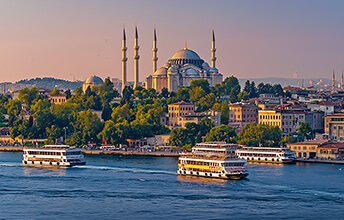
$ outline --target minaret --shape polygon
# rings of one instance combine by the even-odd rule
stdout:
[[[302,77],[301,82],[301,88],[305,87],[304,86],[304,79]]]
[[[156,28],[155,24],[154,26],[154,30],[153,41],[153,50],[152,48],[153,54],[153,59],[152,57],[153,63],[153,73],[156,72],[157,68],[157,63],[158,59],[157,54],[158,49],[157,46]]]
[[[140,57],[138,53],[139,49],[138,42],[138,37],[137,24],[135,24],[135,32],[134,47],[134,57],[133,55],[134,61],[134,89],[136,88],[139,82],[139,59]]]
[[[333,69],[332,83],[332,91],[334,94],[335,90],[335,74]]]
[[[216,59],[215,54],[216,50],[215,45],[215,39],[214,28],[213,26],[212,33],[212,46],[211,53],[212,51],[211,62],[211,67],[214,68],[215,68],[215,63]]]
[[[342,70],[341,84],[341,89],[343,92],[344,88],[344,79],[343,72]]]
[[[4,80],[3,85],[3,96],[5,96],[6,91],[5,87],[6,85]]]
[[[127,83],[127,60],[126,53],[127,49],[126,44],[126,40],[125,27],[123,24],[123,29],[122,46],[122,77],[122,92],[125,87]]]

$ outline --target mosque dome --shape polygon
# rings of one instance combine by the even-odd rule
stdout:
[[[162,67],[157,70],[156,71],[154,74],[154,76],[158,76],[162,77],[163,76],[167,76],[167,68],[163,67]]]
[[[201,59],[197,53],[189,49],[185,49],[181,50],[177,52],[173,55],[172,59],[188,59],[201,60]]]
[[[218,69],[216,68],[210,68],[209,72],[210,70],[210,73],[218,73]]]
[[[190,68],[186,70],[186,76],[192,77],[197,76],[198,76],[198,75],[197,71],[191,68]]]
[[[174,65],[178,64],[182,65],[187,64],[192,64],[196,66],[201,67],[204,61],[201,59],[197,53],[189,49],[185,48],[184,49],[179,51],[175,53],[171,59],[169,61],[170,64]]]
[[[209,64],[206,62],[205,61],[202,65],[202,67],[206,69],[209,68]]]
[[[92,76],[86,79],[85,83],[90,84],[92,83],[97,84],[103,84],[104,82],[101,78],[95,75]]]
[[[167,62],[168,63],[166,63],[162,66],[168,69],[171,65],[171,64]]]
[[[170,72],[177,72],[177,68],[176,68],[173,66],[172,66],[167,70]]]

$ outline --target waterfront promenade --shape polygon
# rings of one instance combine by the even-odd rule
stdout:
[[[112,155],[132,155],[151,156],[157,156],[174,157],[178,157],[179,155],[179,153],[175,152],[163,151],[143,152],[138,151],[134,151],[112,150],[104,150],[92,149],[88,150],[86,149],[82,149],[82,152],[85,154],[92,154],[105,155],[103,154]],[[22,151],[23,149],[23,147],[10,146],[0,146],[0,151]]]
[[[104,155],[134,155],[149,156],[170,157],[178,157],[179,153],[177,152],[161,151],[145,152],[135,151],[127,150],[129,151],[117,150],[109,150],[89,149],[82,149],[83,154]],[[344,160],[330,159],[308,159],[298,158],[297,157],[296,162],[311,163],[319,163],[338,164],[344,164]],[[24,147],[10,146],[0,146],[0,151],[22,151]]]

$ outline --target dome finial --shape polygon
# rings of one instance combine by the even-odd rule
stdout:
[[[185,42],[185,46],[184,50],[185,50],[189,49],[187,47],[187,42]]]

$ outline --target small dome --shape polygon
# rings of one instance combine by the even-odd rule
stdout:
[[[171,65],[170,63],[166,63],[162,66],[168,69]]]
[[[206,62],[205,61],[202,65],[203,68],[209,68],[209,64]]]
[[[167,68],[163,67],[162,67],[157,70],[156,71],[154,74],[154,76],[167,76]]]
[[[190,68],[186,70],[186,75],[190,77],[197,76],[198,76],[198,74],[196,70]]]
[[[104,82],[101,78],[95,75],[92,76],[86,79],[85,83],[92,84],[90,83],[99,84],[103,84]]]
[[[177,69],[173,66],[169,68],[168,71],[171,72],[177,72]]]
[[[218,69],[216,68],[210,68],[209,72],[210,70],[210,73],[217,73],[218,71]]]

